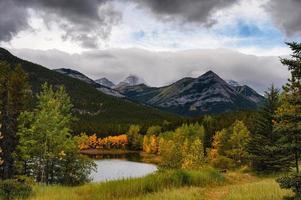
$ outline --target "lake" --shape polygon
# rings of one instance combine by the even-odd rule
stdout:
[[[149,164],[145,163],[131,161],[127,160],[115,159],[104,159],[100,160],[95,160],[97,167],[96,172],[91,173],[92,181],[95,182],[103,182],[112,180],[116,180],[132,178],[142,177],[152,173],[156,171],[157,170],[157,166],[153,164]]]

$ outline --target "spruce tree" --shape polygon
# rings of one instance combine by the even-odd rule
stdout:
[[[29,87],[27,81],[27,76],[20,66],[12,67],[8,63],[4,62],[0,62],[0,108],[1,132],[3,136],[1,144],[3,163],[1,167],[1,177],[5,179],[10,178],[14,175],[14,162],[13,153],[15,152],[18,141],[17,133],[18,123],[18,118],[20,114],[24,109],[26,104],[26,100],[29,95]]]
[[[292,58],[285,59],[281,59],[282,64],[286,65],[291,73],[291,77],[288,82],[283,88],[284,92],[282,105],[277,109],[276,116],[275,127],[275,131],[281,135],[281,143],[280,150],[284,151],[288,153],[294,157],[295,172],[289,176],[278,179],[279,184],[283,188],[288,188],[292,189],[295,193],[295,199],[300,199],[301,195],[301,175],[299,171],[299,164],[301,149],[301,43],[288,43],[288,44],[293,52]]]
[[[248,146],[248,150],[250,155],[251,162],[253,169],[259,172],[275,172],[284,171],[288,170],[291,165],[291,157],[280,149],[278,148],[279,144],[279,134],[275,133],[273,125],[275,118],[276,111],[280,105],[279,94],[279,90],[272,85],[265,93],[266,98],[264,103],[258,112],[257,117],[255,121],[255,130],[251,135],[251,139]]]

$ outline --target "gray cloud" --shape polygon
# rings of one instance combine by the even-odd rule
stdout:
[[[10,41],[12,38],[16,33],[29,27],[27,20],[28,14],[24,8],[24,7],[16,5],[16,2],[9,0],[0,0],[0,41]]]
[[[301,1],[299,0],[271,0],[267,3],[266,8],[268,12],[270,12],[275,23],[277,25],[285,32],[287,36],[293,36],[300,35],[301,33],[301,11],[300,13],[301,5]]]
[[[223,79],[232,79],[251,86],[260,92],[262,92],[273,83],[280,88],[286,81],[289,75],[286,67],[281,65],[278,57],[262,57],[247,55],[230,50],[223,49],[209,50],[194,50],[174,52],[155,52],[138,49],[116,49],[87,51],[81,54],[70,54],[55,50],[44,51],[38,50],[19,49],[12,51],[17,55],[25,59],[53,68],[68,67],[82,72],[94,79],[106,77],[116,82],[131,74],[137,75],[145,80],[150,86],[162,86],[173,82],[187,76],[197,77],[209,70],[212,70],[220,75]]]
[[[64,38],[78,42],[83,46],[89,48],[96,48],[98,39],[107,39],[110,33],[112,26],[119,22],[120,16],[118,12],[114,10],[113,6],[110,4],[111,0],[42,0],[0,0],[0,6],[1,12],[0,17],[0,40],[4,41],[8,41],[21,30],[28,28],[29,10],[30,9],[34,10],[44,21],[49,28],[53,24],[58,24],[64,31]]]
[[[214,24],[214,20],[210,18],[212,13],[217,10],[230,6],[239,1],[240,0],[133,0],[141,6],[148,8],[153,12],[160,18],[164,20],[178,20],[181,22],[192,22],[201,23],[210,26]]]

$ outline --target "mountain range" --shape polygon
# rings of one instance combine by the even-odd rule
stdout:
[[[107,94],[128,99],[141,104],[151,106],[158,109],[181,115],[190,116],[197,116],[205,114],[215,114],[239,110],[254,109],[263,102],[264,98],[253,89],[246,85],[242,85],[236,81],[232,80],[224,80],[211,70],[197,78],[187,77],[179,80],[170,85],[162,87],[151,87],[146,85],[144,80],[134,75],[130,75],[116,85],[111,81],[105,77],[94,81],[83,74],[77,71],[69,69],[56,69],[55,71],[62,73],[71,77],[79,79],[93,86],[97,89]]]
[[[147,127],[153,124],[160,124],[164,121],[172,122],[182,119],[182,117],[158,110],[158,109],[136,103],[125,98],[121,98],[106,94],[97,88],[104,86],[97,85],[82,74],[72,70],[51,70],[43,66],[18,58],[5,49],[0,48],[0,60],[8,63],[12,66],[19,64],[28,75],[29,82],[32,88],[33,93],[35,94],[39,92],[43,83],[47,82],[56,88],[60,85],[63,85],[70,96],[74,106],[73,111],[77,119],[73,126],[74,132],[100,133],[104,133],[108,134],[113,133],[121,133],[125,132],[130,124],[138,124]]]
[[[183,115],[192,116],[196,116],[204,114],[214,114],[237,110],[248,109],[254,109],[265,99],[253,89],[246,85],[233,84],[233,81],[229,84],[212,71],[209,71],[197,78],[186,77],[170,85],[163,87],[150,87],[144,84],[140,84],[121,88],[117,88],[119,92],[132,100],[164,110]]]
[[[54,71],[55,71],[62,74],[73,78],[78,79],[89,84],[90,85],[94,87],[98,90],[106,94],[117,97],[125,97],[125,96],[121,94],[116,90],[112,89],[112,88],[100,83],[99,84],[99,79],[98,82],[91,79],[85,75],[77,71],[71,69],[65,68],[60,68],[58,69],[54,69]]]
[[[55,71],[62,73],[71,77],[79,79],[93,86],[99,90],[107,94],[119,97],[127,98],[136,102],[170,112],[182,115],[191,116],[198,116],[204,114],[215,114],[244,109],[255,109],[265,98],[259,94],[249,86],[240,84],[233,80],[226,81],[211,70],[197,78],[186,77],[170,85],[162,87],[151,87],[146,85],[144,80],[134,75],[130,75],[116,85],[113,82],[106,78],[102,78],[94,81],[81,73],[70,69],[56,69]]]
[[[150,119],[154,120],[165,119],[177,119],[177,115],[190,116],[199,116],[205,114],[215,114],[238,110],[255,109],[265,99],[253,89],[246,85],[241,85],[234,80],[226,81],[211,70],[196,78],[188,77],[183,78],[167,86],[161,87],[153,87],[146,85],[144,80],[134,75],[130,75],[123,80],[116,84],[105,77],[95,80],[88,77],[82,73],[71,69],[65,68],[50,70],[42,66],[17,58],[4,49],[0,49],[0,59],[12,64],[20,63],[25,71],[29,74],[29,79],[34,91],[39,91],[40,85],[45,82],[55,85],[64,85],[67,89],[74,101],[75,109],[81,118],[89,118],[87,124],[92,123],[99,123],[98,127],[105,122],[113,120],[117,123],[125,123],[135,121],[135,119],[144,120]],[[102,122],[98,122],[101,118]],[[167,113],[174,113],[175,115]],[[148,113],[142,117],[145,113]]]

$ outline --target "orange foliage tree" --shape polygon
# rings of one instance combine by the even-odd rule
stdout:
[[[78,146],[80,150],[89,149],[124,149],[127,147],[128,143],[128,139],[127,135],[124,134],[116,136],[110,136],[103,138],[97,138],[96,134],[90,135],[92,136],[88,136],[85,134],[81,134],[81,136],[77,137],[78,145]]]

